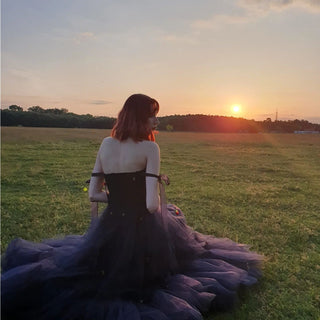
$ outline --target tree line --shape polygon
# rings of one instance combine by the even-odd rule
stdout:
[[[263,121],[259,121],[223,116],[215,116],[196,114],[190,114],[186,115],[176,115],[160,117],[159,130],[176,131],[210,132],[233,133],[247,133],[272,132],[291,133],[295,131],[320,131],[320,124],[314,124],[304,120],[273,121],[269,118]],[[115,123],[116,119],[112,117],[98,116],[92,116],[91,114],[81,115],[69,112],[66,108],[57,109],[59,108],[44,109],[39,106],[33,106],[24,111],[21,106],[13,105],[1,110],[1,126],[8,126],[46,127],[77,128],[88,128],[111,129]]]
[[[113,127],[116,119],[111,117],[93,116],[91,114],[79,115],[74,113],[68,112],[68,110],[64,108],[60,109],[56,108],[44,109],[39,106],[30,107],[27,111],[23,111],[22,107],[16,105],[12,105],[7,109],[1,109],[1,126],[14,126],[37,127],[49,127],[72,128],[89,128],[108,129]]]

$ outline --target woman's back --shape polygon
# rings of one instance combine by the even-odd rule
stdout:
[[[104,139],[100,147],[93,172],[106,174],[128,172],[135,172],[143,170],[154,175],[158,175],[160,170],[160,154],[158,145],[154,142],[145,140],[144,141],[136,142],[130,138],[124,141],[120,141],[111,137],[109,137]],[[148,177],[146,179],[146,204],[149,211],[153,212],[157,210],[159,206],[159,201],[157,179]],[[106,195],[101,192],[101,186],[102,180],[97,177],[92,177],[89,190],[89,195],[91,200],[103,199]]]
[[[112,173],[127,172],[133,172],[142,170],[146,168],[147,164],[148,155],[155,144],[154,142],[146,141],[136,142],[131,139],[130,138],[126,140],[121,142],[119,140],[109,137],[104,139],[102,143],[99,151],[99,155],[101,166],[102,171],[106,174]]]

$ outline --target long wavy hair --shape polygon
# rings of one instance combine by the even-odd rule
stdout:
[[[122,109],[119,113],[117,120],[111,132],[111,136],[121,141],[131,138],[136,142],[146,140],[155,141],[154,131],[148,127],[148,118],[154,116],[158,113],[159,109],[159,103],[154,99],[146,95],[142,94],[132,94],[126,101]]]

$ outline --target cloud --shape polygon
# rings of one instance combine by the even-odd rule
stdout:
[[[93,100],[88,102],[90,103],[88,104],[99,105],[104,105],[111,104],[112,102],[104,100]]]
[[[253,17],[248,15],[230,15],[218,14],[220,15],[215,15],[208,19],[196,20],[190,25],[195,29],[219,29],[221,26],[229,24],[243,24],[247,23],[251,21]]]
[[[165,34],[160,36],[160,41],[167,43],[176,44],[192,44],[192,45],[196,44],[196,40],[189,36],[184,36],[173,34]]]
[[[258,11],[262,12],[275,11],[281,11],[292,8],[298,8],[306,10],[310,12],[320,13],[320,0],[238,0],[238,5],[248,10]]]
[[[93,38],[95,37],[93,33],[89,32],[82,32],[84,33],[79,33],[79,38],[86,39]]]
[[[89,40],[94,39],[96,38],[95,34],[91,32],[84,32],[76,34],[74,38],[73,39],[76,44],[80,44],[81,43]]]
[[[216,14],[211,17],[207,19],[202,19],[196,20],[191,23],[191,27],[194,29],[218,29],[226,25],[238,25],[250,23],[255,21],[262,17],[263,17],[272,12],[281,12],[293,8],[304,10],[315,14],[320,13],[320,0],[238,0],[236,3],[236,7],[242,11],[231,15],[229,14]]]

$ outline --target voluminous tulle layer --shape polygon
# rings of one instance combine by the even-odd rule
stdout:
[[[188,227],[183,214],[179,208],[168,204],[166,216],[167,230],[162,227],[163,222],[157,214],[151,214],[144,208],[129,210],[119,209],[108,206],[100,218],[93,221],[87,233],[82,236],[69,236],[59,239],[46,240],[40,243],[35,243],[20,239],[11,242],[2,260],[2,301],[3,315],[10,319],[39,319],[51,320],[94,319],[123,320],[202,319],[201,314],[213,309],[229,309],[234,303],[239,286],[249,286],[255,283],[260,275],[261,256],[249,251],[248,247],[229,240],[203,235]]]

